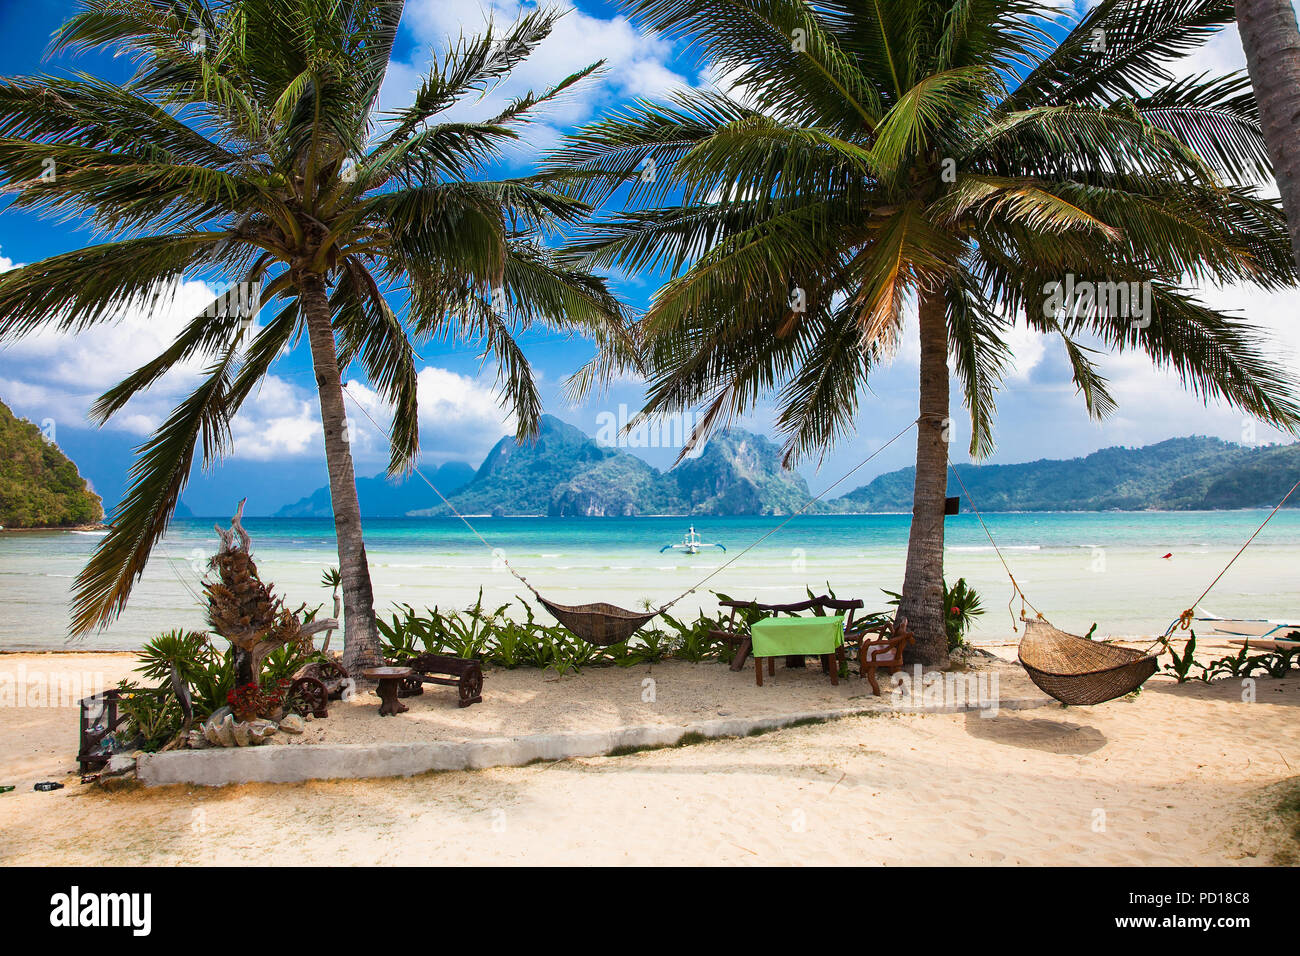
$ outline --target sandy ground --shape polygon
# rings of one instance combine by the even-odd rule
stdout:
[[[588,668],[577,675],[544,675],[534,669],[492,670],[485,675],[482,703],[458,708],[456,689],[427,684],[423,695],[401,700],[410,709],[397,720],[378,717],[378,699],[372,692],[360,692],[347,701],[331,701],[329,719],[309,724],[307,733],[286,743],[367,743],[381,736],[384,741],[457,740],[568,731],[600,730],[639,725],[680,725],[723,717],[754,717],[870,707],[890,710],[889,697],[875,698],[867,682],[855,674],[833,686],[811,659],[805,669],[787,669],[779,662],[774,677],[765,674],[763,687],[756,686],[751,665],[737,674],[723,664],[670,662],[652,666]],[[999,695],[1003,698],[1043,698],[1020,668],[1008,664],[997,667]],[[885,675],[881,675],[882,689],[889,691]]]
[[[0,783],[19,787],[0,797],[0,862],[11,864],[415,863],[958,864],[1259,864],[1300,862],[1296,817],[1276,808],[1300,794],[1300,679],[1258,680],[1256,702],[1243,703],[1240,681],[1179,686],[1154,678],[1139,696],[1092,708],[1048,707],[983,716],[875,714],[746,738],[615,757],[397,779],[200,788],[118,789],[79,785],[71,774],[76,743],[75,709],[0,707]],[[372,696],[341,706],[312,730],[328,740],[431,738],[577,728],[860,705],[868,690],[854,678],[833,689],[819,671],[785,672],[759,690],[750,671],[735,675],[717,665],[672,664],[651,668],[589,670],[580,676],[548,681],[535,671],[492,672],[485,684],[485,704],[459,710],[450,689],[433,688],[402,717],[379,721]],[[109,686],[132,667],[127,655],[0,655],[0,673],[100,672]],[[1002,697],[1021,696],[1023,678],[1000,670]],[[69,784],[53,794],[30,790],[40,778]],[[642,701],[644,678],[655,679],[656,701]]]

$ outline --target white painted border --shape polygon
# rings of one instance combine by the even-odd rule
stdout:
[[[674,746],[688,734],[711,738],[745,737],[755,731],[774,730],[805,720],[826,721],[861,715],[976,712],[980,707],[970,704],[919,711],[908,711],[877,707],[807,712],[755,718],[726,718],[681,725],[641,725],[594,732],[568,732],[468,740],[369,744],[316,744],[187,750],[141,755],[137,763],[137,777],[147,786],[179,784],[214,786],[252,782],[296,782],[321,779],[409,776],[432,771],[480,769],[606,755],[617,750]],[[1024,710],[1053,704],[1048,698],[1022,698],[998,702],[999,710]]]

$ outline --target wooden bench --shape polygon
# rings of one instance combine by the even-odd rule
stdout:
[[[747,622],[743,619],[737,624],[737,612],[751,608],[767,616],[785,614],[797,616],[806,611],[812,611],[816,614],[845,614],[846,643],[853,625],[853,614],[865,606],[861,599],[838,599],[823,595],[792,604],[762,604],[754,601],[720,600],[720,605],[730,608],[731,612],[726,629],[711,629],[710,635],[734,646],[735,652],[730,667],[733,672],[742,670],[752,651],[752,643]],[[787,667],[804,667],[803,657],[787,657]],[[769,674],[775,674],[775,659],[768,659]],[[823,672],[830,673],[830,661],[822,659]],[[761,687],[761,670],[756,677]]]
[[[423,695],[425,684],[431,684],[457,687],[459,696],[458,706],[463,708],[482,701],[481,695],[483,680],[481,665],[479,661],[429,653],[425,653],[409,659],[393,662],[398,666],[410,667],[416,674],[403,680],[399,694],[400,698]]]

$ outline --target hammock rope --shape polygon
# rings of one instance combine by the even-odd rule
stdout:
[[[498,555],[499,549],[494,548],[469,520],[456,509],[447,498],[419,468],[413,465],[412,469],[437,496],[443,503],[470,531],[479,541],[501,561],[507,570],[541,601],[542,596],[524,575],[511,566],[503,551]],[[370,414],[359,402],[344,389],[342,394],[346,395],[377,431],[391,442],[389,434]]]
[[[1018,632],[1015,615],[1010,609],[1017,596],[1021,599],[1021,621],[1028,620],[1024,612],[1025,605],[1033,610],[1038,620],[1047,621],[1046,617],[1029,601],[1017,581],[1006,559],[983,518],[973,498],[966,487],[954,463],[949,458],[948,465],[971,506],[971,508],[1003,567],[1013,587],[1013,593],[1008,602],[1008,611],[1013,621],[1013,631]]]
[[[659,609],[661,613],[697,590],[714,576],[733,564],[754,548],[781,530],[788,524],[866,465],[919,423],[919,418],[907,425],[867,457],[817,495],[809,500],[800,508],[775,527],[717,568],[694,585]]]
[[[1167,629],[1164,634],[1140,650],[1094,641],[1056,629],[1026,597],[954,463],[949,459],[948,464],[1013,586],[1008,611],[1018,595],[1022,605],[1020,619],[1026,623],[1025,635],[1019,645],[1018,660],[1035,684],[1055,699],[1071,705],[1092,705],[1116,698],[1137,689],[1156,671],[1158,658],[1169,648],[1171,636],[1177,629],[1189,630],[1197,606],[1210,592],[1300,486],[1300,479],[1295,483],[1197,598]],[[1026,605],[1035,612],[1036,620],[1030,620],[1023,611]],[[1163,648],[1153,656],[1150,651],[1158,645]],[[1012,612],[1013,629],[1019,631]]]
[[[594,643],[605,646],[625,640],[648,621],[667,611],[784,527],[882,453],[923,419],[919,418],[907,425],[864,459],[776,526],[677,596],[653,610],[645,612],[635,612],[604,603],[574,606],[561,605],[547,599],[531,584],[523,574],[512,566],[502,550],[494,547],[416,465],[411,468],[442,502],[503,565],[518,580],[559,620],[575,634]],[[380,434],[391,441],[389,434],[370,414],[367,409],[344,389],[343,393]]]
[[[1195,609],[1223,577],[1241,555],[1250,545],[1291,496],[1300,486],[1300,478],[1295,483],[1232,557],[1225,566],[1189,607],[1173,622],[1169,626],[1163,636],[1151,644],[1164,643],[1167,647],[1170,636],[1177,629],[1188,630],[1195,615]]]

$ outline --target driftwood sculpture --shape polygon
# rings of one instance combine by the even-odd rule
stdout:
[[[305,606],[292,613],[273,592],[272,586],[261,581],[251,555],[251,540],[242,525],[242,515],[246,500],[242,499],[228,529],[215,526],[221,541],[220,551],[209,561],[209,567],[216,572],[216,579],[205,582],[204,589],[208,599],[208,618],[210,626],[235,648],[236,687],[243,687],[259,680],[262,662],[265,656],[284,644],[311,645],[313,634],[338,627],[338,620],[329,618],[303,624],[299,617]]]

